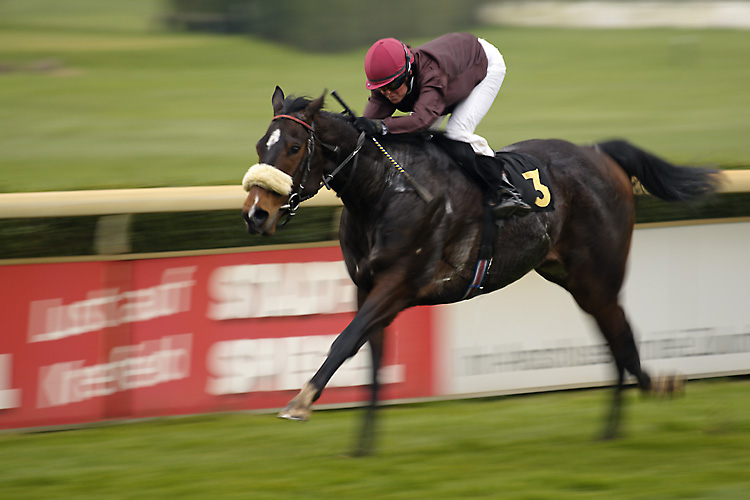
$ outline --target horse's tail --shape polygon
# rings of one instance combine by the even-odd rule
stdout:
[[[719,179],[718,175],[719,171],[711,168],[679,166],[672,164],[623,140],[612,140],[596,144],[596,147],[608,155],[631,177],[637,178],[645,189],[651,194],[667,201],[692,202],[711,194],[715,192],[718,186]]]

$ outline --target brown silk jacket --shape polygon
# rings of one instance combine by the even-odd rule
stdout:
[[[413,133],[426,130],[441,116],[451,113],[456,105],[466,99],[476,85],[486,77],[488,61],[485,53],[476,36],[466,33],[453,33],[441,36],[412,50],[415,58],[412,68],[414,79],[411,90],[399,104],[393,104],[378,90],[372,90],[363,116],[372,119],[383,119],[389,133]],[[405,116],[390,116],[397,110],[412,113]]]

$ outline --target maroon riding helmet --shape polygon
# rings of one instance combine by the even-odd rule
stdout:
[[[400,41],[394,38],[385,38],[379,40],[372,45],[368,51],[365,58],[365,71],[367,78],[366,87],[371,90],[374,90],[382,87],[401,77],[406,77],[411,69],[411,65],[414,61],[414,56],[406,45]]]

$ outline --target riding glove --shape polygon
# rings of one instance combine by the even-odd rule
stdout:
[[[356,129],[367,134],[372,136],[379,135],[385,135],[387,132],[386,128],[381,120],[374,120],[363,117],[357,117],[354,121],[354,125]]]

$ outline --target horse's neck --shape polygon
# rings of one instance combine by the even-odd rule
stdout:
[[[331,182],[332,187],[342,199],[345,205],[351,208],[358,206],[368,207],[377,202],[382,193],[386,182],[388,170],[386,164],[387,160],[383,154],[378,152],[372,140],[366,137],[361,148],[340,171],[336,173]],[[342,128],[331,135],[332,143],[338,145],[341,149],[325,167],[324,175],[330,175],[357,147],[358,133],[343,124],[337,124]]]

